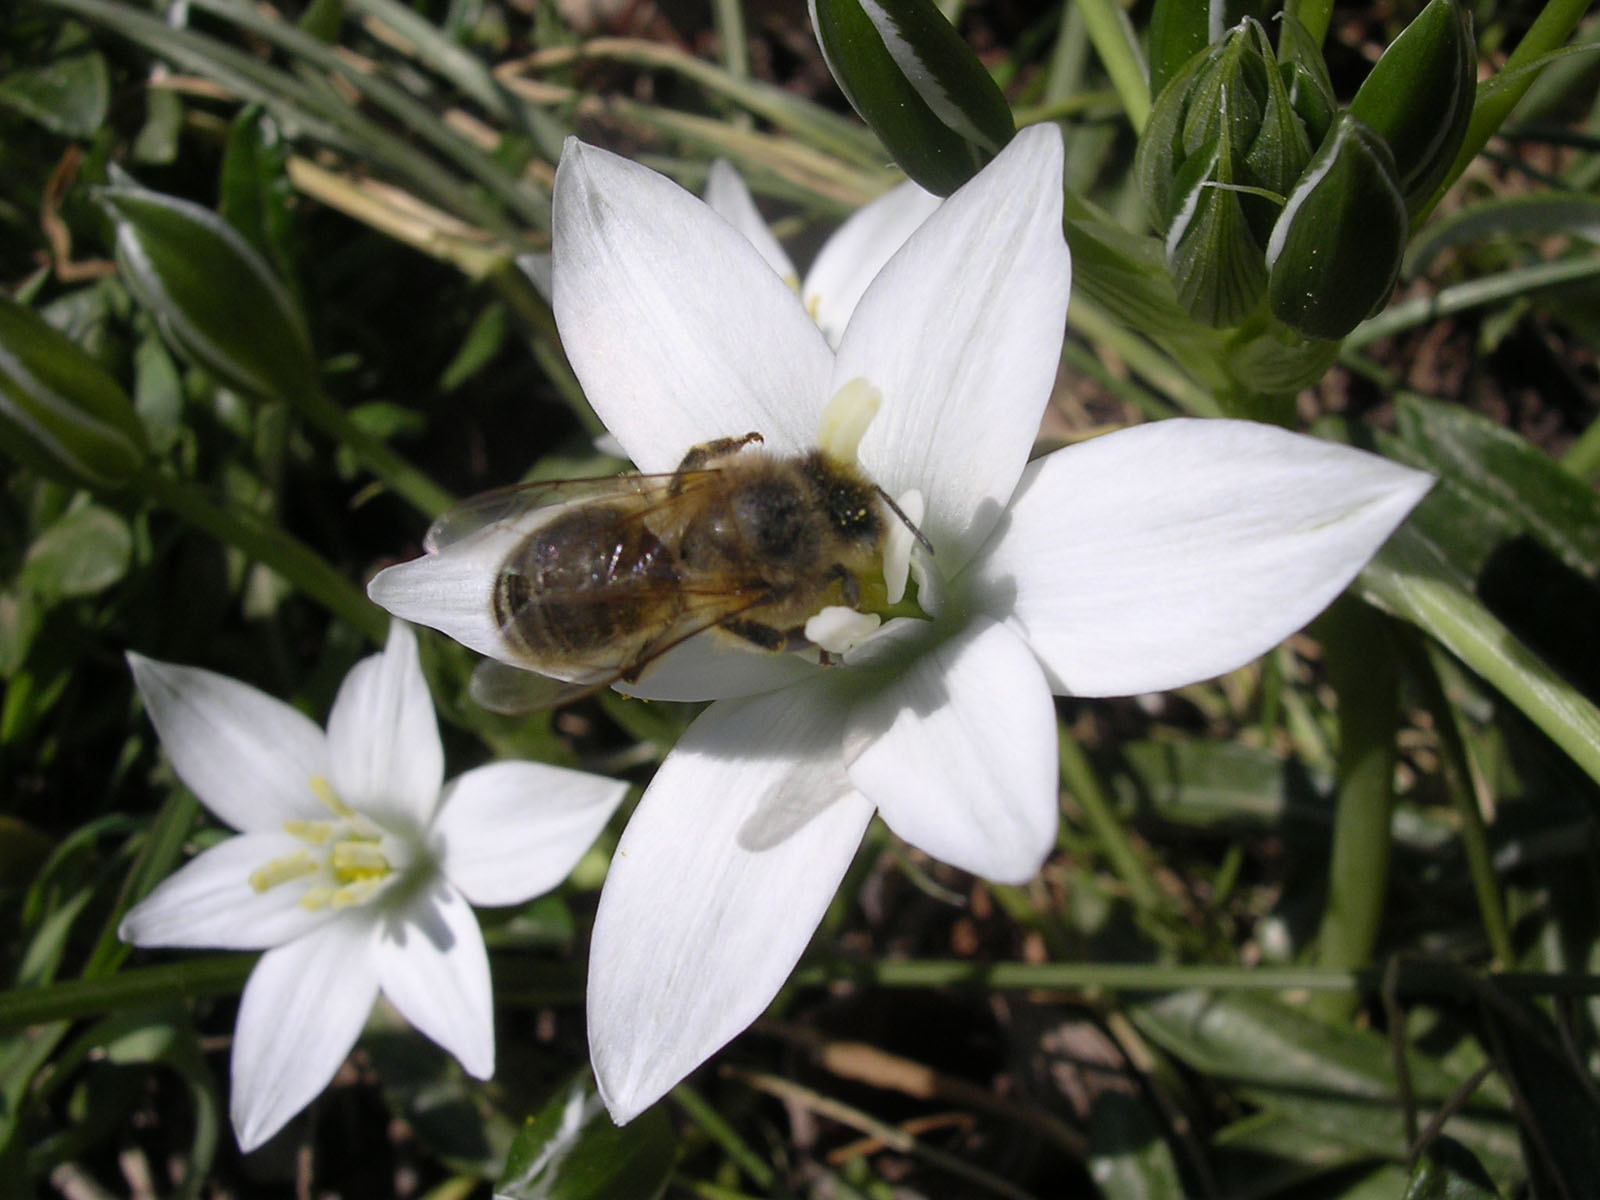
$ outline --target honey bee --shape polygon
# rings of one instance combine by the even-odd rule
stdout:
[[[493,616],[514,664],[484,663],[472,681],[473,696],[491,711],[518,711],[564,703],[617,682],[635,682],[654,660],[693,636],[710,631],[763,651],[781,652],[807,648],[806,621],[827,605],[859,605],[864,580],[880,572],[889,519],[897,517],[930,552],[927,541],[886,494],[855,467],[819,449],[783,458],[755,447],[762,439],[754,432],[695,446],[672,473],[526,484],[477,497],[450,511],[429,531],[425,546],[432,553],[490,524],[512,523],[527,530],[503,560],[492,590]]]

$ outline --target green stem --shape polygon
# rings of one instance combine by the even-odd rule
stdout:
[[[1120,99],[1135,133],[1142,133],[1150,115],[1151,103],[1146,66],[1135,35],[1121,7],[1113,0],[1081,0],[1075,7],[1082,13],[1086,31]]]
[[[901,989],[975,987],[993,991],[1076,991],[1097,990],[1159,992],[1179,990],[1258,991],[1376,994],[1384,987],[1384,972],[1381,968],[1265,967],[1109,963],[982,963],[969,960],[901,960],[897,961],[839,962],[802,966],[791,980],[795,985],[813,987],[841,982]],[[1600,996],[1600,975],[1584,972],[1464,972],[1453,964],[1401,961],[1395,993],[1408,996],[1461,996],[1464,977],[1483,983],[1491,992],[1540,996]]]
[[[770,1165],[745,1142],[731,1124],[710,1104],[686,1084],[680,1084],[670,1092],[672,1100],[684,1111],[686,1116],[720,1146],[731,1161],[737,1166],[764,1192],[770,1192],[776,1181],[776,1174]]]
[[[259,103],[288,123],[303,128],[308,136],[354,157],[379,164],[416,187],[436,203],[485,228],[508,235],[513,232],[502,211],[400,137],[395,137],[334,96],[331,89],[318,89],[294,74],[268,66],[252,53],[188,30],[172,27],[158,17],[103,0],[35,0],[42,5],[72,12],[129,40],[158,57],[219,84],[244,101]]]
[[[1114,319],[1098,304],[1080,293],[1072,298],[1068,311],[1068,327],[1092,344],[1112,351],[1151,387],[1171,401],[1174,406],[1190,414],[1215,417],[1223,415],[1221,407],[1214,396],[1198,384],[1168,356],[1141,336]]]
[[[100,978],[65,981],[40,987],[0,992],[0,1030],[9,1031],[57,1020],[71,1020],[145,1005],[235,993],[241,989],[258,956],[240,953],[188,959],[158,966],[137,968]]]
[[[1442,681],[1450,663],[1435,643],[1426,640],[1418,647],[1419,639],[1411,638],[1408,657],[1414,665],[1413,674],[1421,688],[1425,705],[1432,714],[1444,768],[1443,776],[1460,820],[1460,837],[1486,937],[1493,957],[1493,966],[1504,969],[1516,962],[1505,910],[1494,868],[1483,814],[1479,806],[1473,766],[1464,735],[1462,713],[1450,700]]]
[[[713,20],[724,66],[731,77],[742,80],[749,77],[749,60],[742,0],[713,0],[712,9]]]
[[[1057,104],[1074,96],[1081,90],[1088,47],[1086,26],[1081,8],[1076,5],[1065,5],[1048,69],[1042,102],[1046,106]]]
[[[492,157],[443,121],[430,107],[416,100],[368,66],[346,59],[315,37],[278,18],[262,14],[239,0],[190,0],[196,6],[236,24],[243,31],[252,33],[302,60],[310,68],[343,78],[351,87],[472,178],[521,219],[538,228],[549,229],[549,198],[534,192],[506,170]]]
[[[1064,786],[1074,797],[1088,826],[1117,875],[1126,887],[1136,907],[1147,912],[1166,908],[1163,896],[1141,857],[1128,839],[1122,824],[1114,812],[1098,777],[1087,756],[1069,731],[1063,728],[1058,733],[1060,774]]]
[[[1350,968],[1370,965],[1382,923],[1392,842],[1393,780],[1399,712],[1399,682],[1388,630],[1388,618],[1347,596],[1336,602],[1316,624],[1327,668],[1337,698],[1339,730],[1338,784],[1326,901],[1317,941],[1320,966]],[[1315,1006],[1330,1020],[1347,1020],[1355,1004],[1352,996],[1328,996]]]
[[[455,498],[381,440],[361,429],[351,420],[344,410],[325,394],[318,390],[305,392],[294,399],[297,411],[333,439],[347,448],[380,481],[424,516],[431,520],[454,504]]]
[[[1417,215],[1415,221],[1422,220],[1454,183],[1510,115],[1541,72],[1534,71],[1486,95],[1480,90],[1463,144],[1449,172],[1426,206]],[[1590,0],[1548,0],[1500,71],[1502,77],[1563,46],[1591,4]]]
[[[311,549],[281,529],[243,511],[218,507],[197,489],[173,479],[152,468],[145,471],[135,482],[148,498],[224,544],[234,546],[251,559],[272,568],[310,597],[380,645],[387,637],[388,617],[343,575]]]

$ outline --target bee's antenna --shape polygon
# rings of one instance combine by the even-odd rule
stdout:
[[[909,518],[897,503],[880,485],[874,484],[874,488],[885,504],[913,535],[916,540],[930,555],[934,554],[934,548],[929,540],[918,527]]]

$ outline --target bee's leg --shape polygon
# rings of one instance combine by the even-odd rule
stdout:
[[[718,439],[691,447],[680,461],[675,473],[682,474],[702,469],[708,462],[733,453],[751,443],[759,443],[763,440],[760,433],[752,431],[742,436]],[[676,479],[668,491],[675,495],[681,488]]]
[[[859,581],[853,572],[842,564],[835,564],[831,572],[839,579],[841,587],[841,597],[845,606],[855,608],[859,603],[861,598]]]
[[[805,635],[803,626],[785,630],[755,621],[734,618],[722,622],[719,628],[766,650],[777,652],[805,648],[811,644]]]

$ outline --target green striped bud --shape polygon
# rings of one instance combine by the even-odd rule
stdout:
[[[853,107],[910,177],[930,191],[947,196],[985,165],[1013,137],[1014,125],[1009,106],[986,68],[930,0],[809,0],[812,23],[827,65]]]
[[[1384,139],[1394,157],[1399,185],[1411,212],[1429,200],[1452,164],[1466,134],[1476,94],[1476,52],[1470,18],[1457,0],[1431,0],[1381,57],[1350,103],[1350,111]]]
[[[1407,209],[1396,179],[1393,158],[1385,141],[1351,113],[1341,112],[1293,191],[1271,233],[1267,247],[1268,297],[1272,312],[1281,321],[1310,338],[1339,339],[1386,303],[1397,279],[1408,234]]]
[[[1311,142],[1262,25],[1247,17],[1202,54],[1190,59],[1158,97],[1136,155],[1135,174],[1157,227],[1165,236],[1167,264],[1182,304],[1193,318],[1219,328],[1237,324],[1256,308],[1267,284],[1262,249],[1284,198],[1311,157]]]

